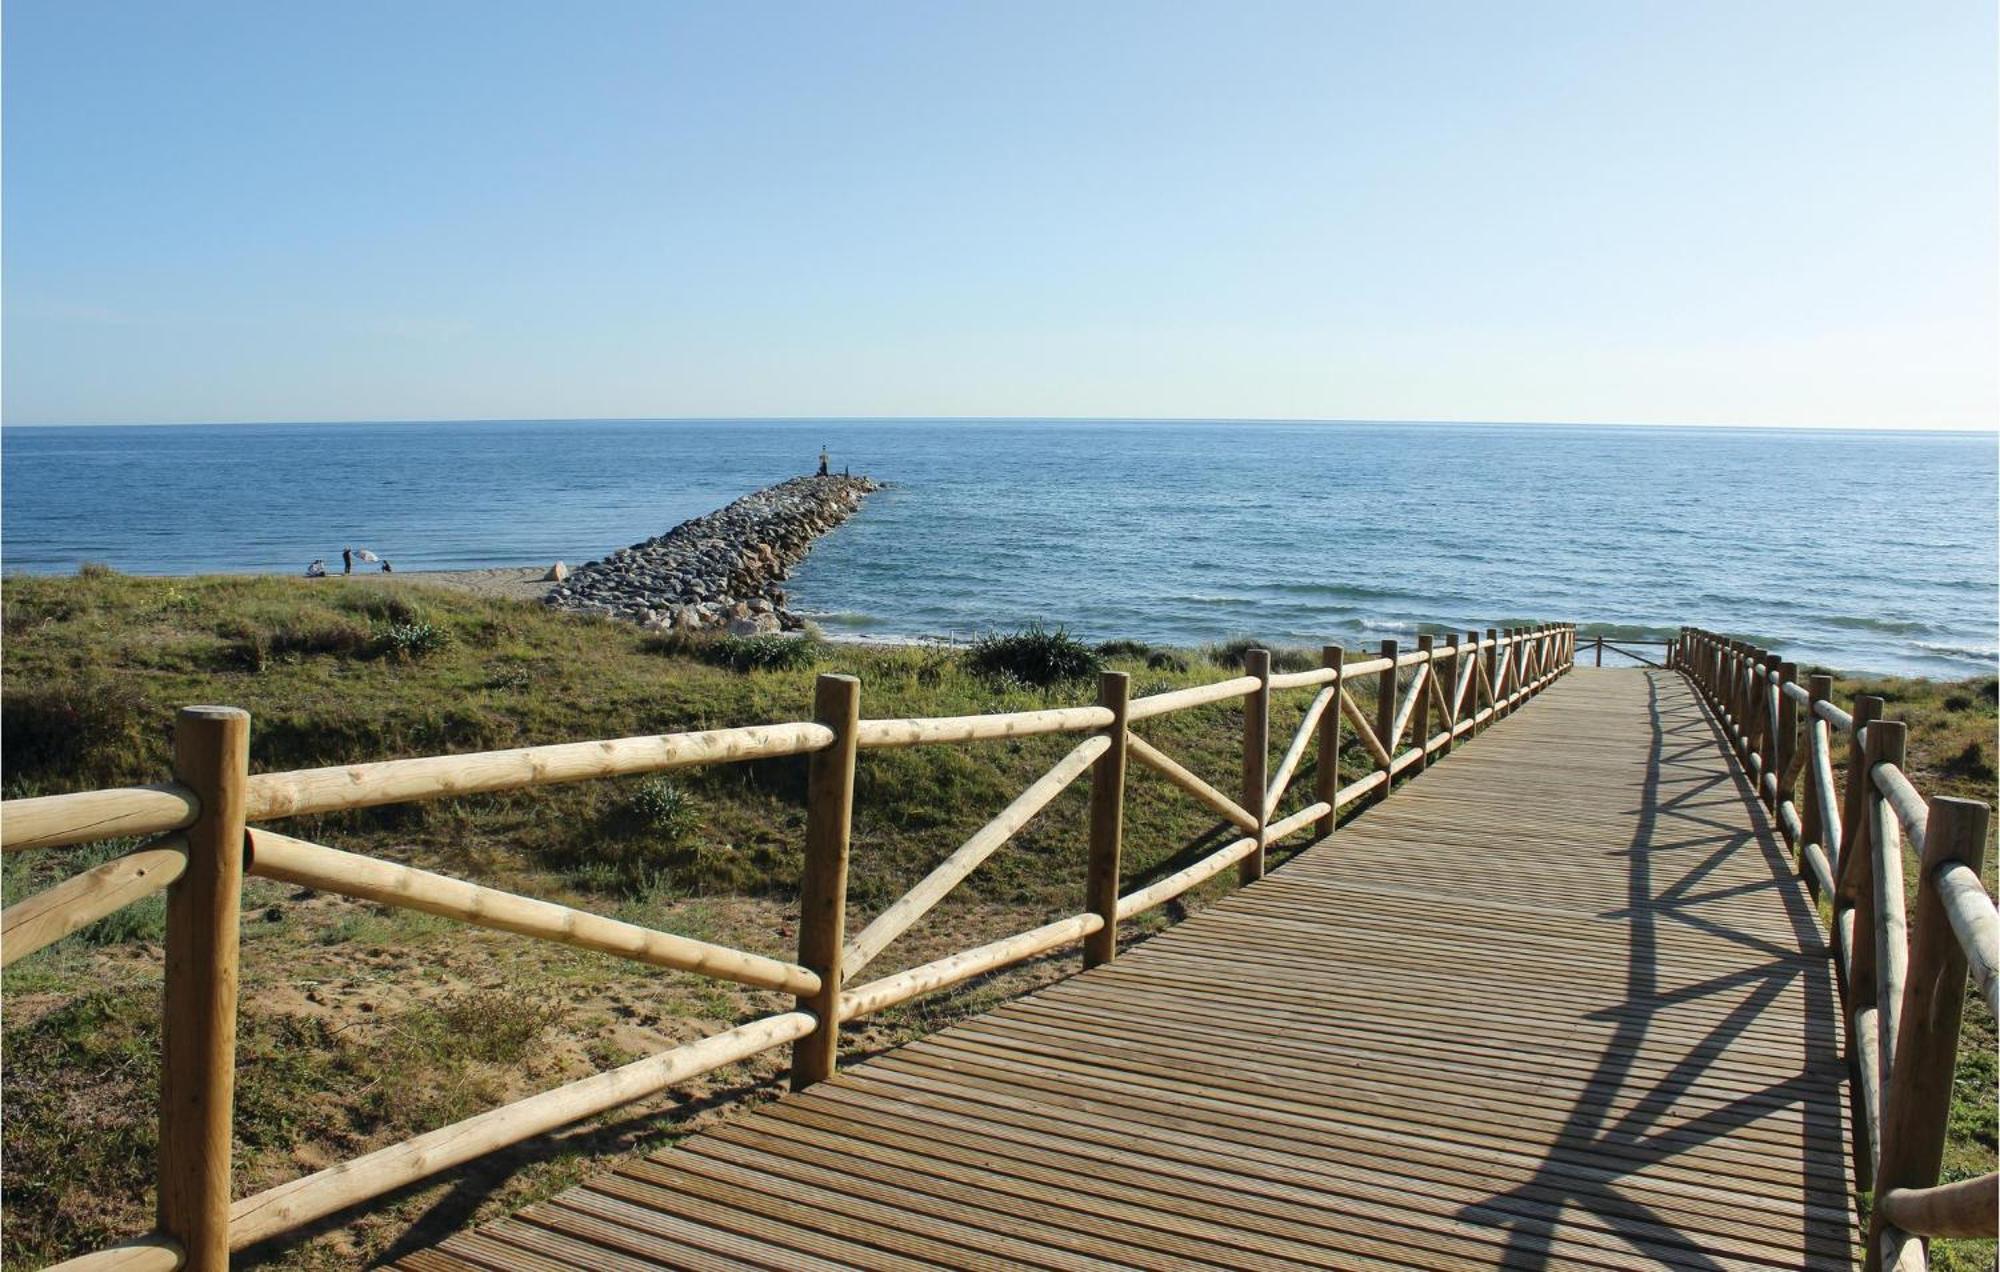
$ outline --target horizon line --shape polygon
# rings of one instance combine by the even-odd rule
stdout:
[[[182,420],[167,421],[115,420],[16,423],[0,419],[0,428],[45,429],[78,428],[321,427],[393,425],[550,423],[554,424],[635,423],[669,424],[856,423],[911,423],[1192,424],[1407,425],[1425,427],[1513,427],[1538,428],[1693,429],[1752,431],[1940,434],[2000,434],[2000,424],[1900,426],[1896,425],[1582,420],[1365,418],[1359,417],[963,415],[869,414],[865,415],[719,415],[520,417],[457,416],[424,418]]]

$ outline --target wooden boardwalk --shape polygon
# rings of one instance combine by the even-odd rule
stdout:
[[[1410,785],[1277,871],[1116,960],[732,1119],[667,1150],[402,1262],[416,1272],[468,1269],[1188,1267],[1850,1267],[1854,1254],[1845,1086],[1828,954],[1799,885],[1686,681],[1665,671],[1578,671]]]

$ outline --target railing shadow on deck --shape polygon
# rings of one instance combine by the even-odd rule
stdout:
[[[1624,999],[1590,1017],[1616,1023],[1583,1090],[1531,1178],[1515,1188],[1464,1207],[1459,1218],[1508,1230],[1504,1266],[1547,1266],[1564,1208],[1585,1210],[1643,1255],[1670,1255],[1684,1265],[1719,1268],[1694,1238],[1681,1237],[1667,1220],[1617,1188],[1617,1180],[1749,1125],[1791,1103],[1801,1108],[1802,1252],[1806,1266],[1849,1266],[1851,1256],[1837,1065],[1839,1054],[1829,979],[1812,961],[1824,955],[1824,941],[1749,786],[1732,768],[1663,796],[1667,769],[1728,753],[1719,728],[1696,699],[1669,715],[1661,702],[1660,679],[1674,673],[1646,672],[1652,735],[1642,797],[1626,855],[1626,906],[1599,917],[1626,921],[1628,933]],[[1793,981],[1802,981],[1809,999],[1802,1071],[1764,1089],[1675,1124],[1663,1120],[1710,1066]],[[1720,895],[1693,891],[1724,859],[1753,847],[1763,858],[1800,948],[1788,950],[1695,913],[1693,908]],[[1660,922],[1675,922],[1767,956],[1767,962],[1690,986],[1662,987],[1659,974]],[[1683,1002],[1746,989],[1749,994],[1655,1079],[1634,1074],[1657,1013]],[[1701,797],[1721,791],[1749,816],[1752,831],[1699,813]],[[1662,868],[1690,851],[1701,855],[1662,887]],[[1609,1104],[1639,1094],[1615,1119]],[[1608,1156],[1630,1163],[1606,1175]]]

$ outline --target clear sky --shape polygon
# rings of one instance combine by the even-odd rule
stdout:
[[[10,423],[646,416],[1007,415],[1530,420],[1993,428],[2000,414],[1996,374],[1996,35],[1993,3],[1690,3],[1685,0],[1398,2],[676,4],[342,0],[310,4],[7,0],[4,39],[4,410]]]

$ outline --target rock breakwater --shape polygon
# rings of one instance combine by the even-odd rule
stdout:
[[[656,630],[725,629],[740,636],[798,629],[804,622],[785,608],[786,593],[781,584],[819,537],[844,522],[881,483],[865,477],[806,475],[755,491],[719,509],[574,570],[544,597],[547,604],[563,610],[622,618]]]

